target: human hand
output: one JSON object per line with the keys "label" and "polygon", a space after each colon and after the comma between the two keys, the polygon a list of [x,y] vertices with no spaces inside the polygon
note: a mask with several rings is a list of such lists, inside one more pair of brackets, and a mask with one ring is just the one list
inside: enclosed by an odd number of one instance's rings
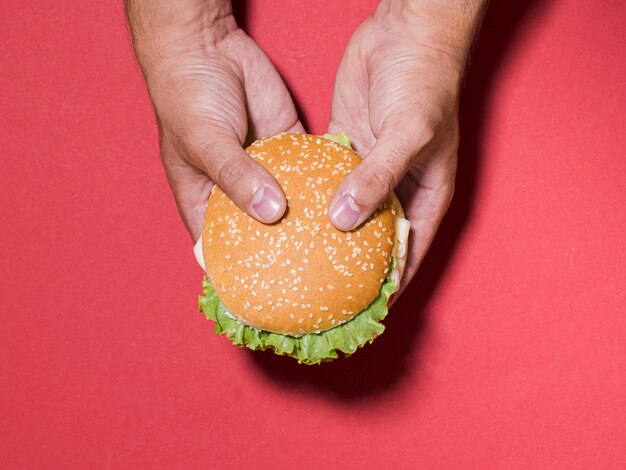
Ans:
{"label": "human hand", "polygon": [[458,126],[458,107],[460,83],[471,39],[465,44],[454,43],[450,37],[427,29],[432,24],[442,25],[442,21],[428,14],[412,16],[412,12],[395,10],[386,2],[356,30],[347,47],[337,73],[329,132],[347,131],[357,152],[365,157],[363,162],[349,174],[334,195],[329,211],[333,223],[338,229],[349,230],[361,224],[386,198],[390,191],[395,188],[411,226],[407,262],[399,293],[405,288],[415,274],[432,241],[453,196],[459,135]]}
{"label": "human hand", "polygon": [[251,38],[238,28],[232,15],[228,14],[219,19],[201,34],[177,29],[170,40],[161,40],[159,48],[136,48],[157,117],[163,164],[181,216],[194,241],[200,237],[206,203],[213,185],[217,184],[243,210],[262,222],[270,223],[280,218],[285,211],[286,203],[282,190],[269,172],[249,158],[241,146],[247,141],[284,132],[304,132],[291,97],[284,83],[267,57]]}

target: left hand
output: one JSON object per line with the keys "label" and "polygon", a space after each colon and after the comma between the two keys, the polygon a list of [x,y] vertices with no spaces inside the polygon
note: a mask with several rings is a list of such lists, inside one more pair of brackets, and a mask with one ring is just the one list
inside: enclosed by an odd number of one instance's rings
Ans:
{"label": "left hand", "polygon": [[458,123],[459,88],[465,60],[464,52],[432,39],[424,40],[417,37],[414,24],[381,8],[358,28],[349,42],[337,73],[329,132],[346,131],[356,151],[365,158],[363,162],[349,174],[335,193],[329,212],[334,225],[341,230],[350,230],[362,224],[395,188],[411,226],[407,263],[399,293],[404,289],[415,274],[432,241],[453,196],[459,138]]}

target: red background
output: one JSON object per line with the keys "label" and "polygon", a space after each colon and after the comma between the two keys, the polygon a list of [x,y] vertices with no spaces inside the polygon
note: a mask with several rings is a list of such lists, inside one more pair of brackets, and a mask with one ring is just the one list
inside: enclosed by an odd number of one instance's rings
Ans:
{"label": "red background", "polygon": [[[0,468],[263,468],[626,469],[626,86],[626,10],[621,0],[594,2],[581,0],[492,2],[465,86],[461,120],[462,138],[456,198],[419,275],[388,318],[386,334],[351,359],[316,367],[300,366],[290,359],[233,348],[195,309],[201,278],[159,162],[155,119],[128,41],[121,1],[3,2],[0,8],[0,298]],[[305,2],[257,0],[240,7],[241,22],[269,54],[292,88],[310,132],[325,131],[334,75],[343,48],[353,30],[374,6],[375,0],[327,1],[314,8]]]}

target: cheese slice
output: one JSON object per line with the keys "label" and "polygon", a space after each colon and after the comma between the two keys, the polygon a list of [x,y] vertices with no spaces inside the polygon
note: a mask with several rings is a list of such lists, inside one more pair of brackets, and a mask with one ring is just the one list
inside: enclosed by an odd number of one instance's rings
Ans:
{"label": "cheese slice", "polygon": [[410,230],[410,222],[406,219],[396,216],[395,219],[395,238],[394,247],[391,254],[396,258],[396,263],[393,269],[389,274],[390,278],[396,281],[396,291],[399,289],[400,281],[405,269],[408,250],[408,238]]}
{"label": "cheese slice", "polygon": [[206,272],[205,261],[204,263],[202,244],[202,237],[200,237],[194,246],[193,251],[196,260],[202,269]]}

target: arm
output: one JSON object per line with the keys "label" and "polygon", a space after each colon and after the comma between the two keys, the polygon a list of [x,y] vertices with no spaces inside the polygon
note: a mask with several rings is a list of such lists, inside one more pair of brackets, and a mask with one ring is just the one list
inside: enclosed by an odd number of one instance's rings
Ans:
{"label": "arm", "polygon": [[157,118],[163,164],[181,216],[194,240],[199,239],[205,206],[213,184],[218,184],[238,206],[260,221],[270,223],[281,217],[287,205],[281,188],[267,171],[248,157],[242,147],[246,140],[288,131],[297,132],[303,131],[290,95],[282,80],[264,53],[235,23],[230,0],[126,0],[127,13],[136,54],[144,75]]}
{"label": "arm", "polygon": [[383,0],[374,14],[356,30],[347,47],[338,71],[333,99],[330,132],[345,130],[352,137],[356,150],[366,158],[344,181],[335,194],[329,210],[332,222],[341,230],[349,230],[363,222],[381,203],[392,189],[396,189],[411,225],[408,260],[401,290],[406,286],[415,273],[431,243],[453,195],[458,143],[458,102],[460,85],[468,55],[486,5],[486,0],[463,1],[459,0]]}

